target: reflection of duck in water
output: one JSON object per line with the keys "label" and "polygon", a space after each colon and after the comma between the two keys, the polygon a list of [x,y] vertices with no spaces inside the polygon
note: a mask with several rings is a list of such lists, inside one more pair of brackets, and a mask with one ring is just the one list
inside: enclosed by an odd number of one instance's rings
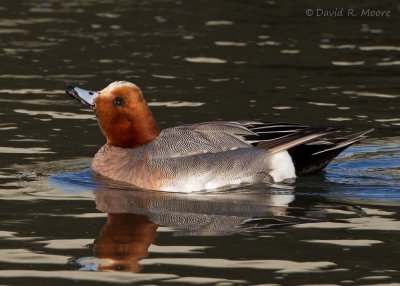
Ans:
{"label": "reflection of duck in water", "polygon": [[171,230],[173,236],[214,236],[229,235],[245,231],[273,229],[310,221],[319,221],[323,219],[321,214],[317,214],[313,207],[320,204],[312,200],[307,200],[296,203],[294,195],[290,190],[265,189],[261,191],[247,190],[241,189],[227,193],[187,194],[154,192],[146,190],[108,189],[99,189],[94,192],[97,210],[108,213],[107,222],[94,243],[94,258],[80,258],[77,262],[82,265],[84,269],[92,269],[102,271],[123,271],[136,272],[141,270],[140,261],[149,255],[149,249],[156,239],[158,227],[166,227]]}
{"label": "reflection of duck in water", "polygon": [[266,123],[250,121],[218,121],[179,126],[160,131],[139,87],[129,82],[114,82],[100,92],[88,91],[69,85],[66,92],[86,105],[93,108],[102,131],[107,139],[107,144],[102,147],[93,160],[92,167],[95,172],[109,178],[147,189],[175,192],[191,192],[245,183],[272,182],[279,182],[321,170],[342,151],[354,143],[364,138],[369,131],[347,135],[337,133],[337,129],[326,127],[314,128],[299,124],[277,123]]}
{"label": "reflection of duck in water", "polygon": [[284,220],[288,204],[295,198],[291,192],[282,192],[275,194],[266,194],[246,192],[234,192],[229,194],[188,194],[162,193],[150,191],[136,190],[100,189],[95,191],[96,208],[108,214],[107,222],[94,243],[95,264],[91,258],[80,258],[77,262],[86,267],[82,269],[94,269],[100,271],[122,271],[137,272],[142,269],[139,261],[147,257],[149,248],[157,236],[157,229],[159,225],[174,229],[174,235],[209,235],[213,236],[227,235],[251,229],[257,227],[258,223],[248,223],[254,219],[259,220],[271,217],[267,220],[269,225],[282,225],[293,224],[293,222]]}
{"label": "reflection of duck in water", "polygon": [[111,213],[140,214],[148,217],[151,222],[171,228],[175,230],[175,235],[227,235],[248,229],[247,223],[252,219],[256,217],[272,217],[274,218],[287,216],[287,212],[288,204],[294,199],[294,195],[290,192],[286,191],[274,194],[244,192],[240,192],[200,194],[190,194],[162,193],[150,191],[136,190],[105,190],[95,190],[96,203],[96,207],[103,212]]}

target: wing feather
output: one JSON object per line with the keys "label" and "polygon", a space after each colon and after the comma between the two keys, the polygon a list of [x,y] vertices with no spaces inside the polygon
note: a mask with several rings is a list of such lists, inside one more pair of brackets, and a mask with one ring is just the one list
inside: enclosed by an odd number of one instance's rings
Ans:
{"label": "wing feather", "polygon": [[213,153],[231,150],[239,148],[252,148],[251,144],[247,142],[244,136],[256,134],[239,122],[229,121],[217,121],[186,125],[165,129],[160,134],[155,140],[145,146],[147,154],[152,154],[152,158],[175,157],[180,157],[206,153]]}
{"label": "wing feather", "polygon": [[316,128],[301,124],[280,122],[276,123],[249,121],[215,121],[184,125],[163,130],[156,139],[143,147],[143,154],[148,154],[153,158],[172,158],[189,156],[207,153],[215,153],[242,148],[254,148],[263,149],[271,153],[275,153],[295,148],[300,145],[315,145],[317,149],[316,154],[338,148],[353,142],[359,141],[367,132],[362,132],[354,134],[340,136],[336,135],[328,136],[333,133],[341,130],[329,127],[318,127]]}

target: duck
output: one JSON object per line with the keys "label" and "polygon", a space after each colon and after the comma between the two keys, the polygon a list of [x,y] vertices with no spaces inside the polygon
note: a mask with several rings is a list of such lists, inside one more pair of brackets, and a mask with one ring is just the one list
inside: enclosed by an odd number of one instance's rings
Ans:
{"label": "duck", "polygon": [[91,167],[94,173],[106,178],[141,189],[159,191],[189,193],[200,191],[218,190],[244,184],[250,185],[259,183],[274,184],[292,182],[298,177],[322,171],[337,155],[353,144],[365,138],[374,129],[353,133],[345,128],[325,127],[314,127],[298,123],[276,122],[265,122],[248,120],[226,121],[211,121],[181,125],[160,130],[139,86],[127,81],[114,81],[100,91],[87,90],[70,84],[66,86],[65,93],[93,110],[106,141],[93,158]]}

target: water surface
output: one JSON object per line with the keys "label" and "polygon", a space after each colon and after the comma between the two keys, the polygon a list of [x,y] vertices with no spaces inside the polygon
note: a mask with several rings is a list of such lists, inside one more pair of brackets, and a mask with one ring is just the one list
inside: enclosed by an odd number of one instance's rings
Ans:
{"label": "water surface", "polygon": [[[319,3],[312,1],[213,1],[21,1],[4,0],[0,4],[0,178],[0,285],[69,285],[148,284],[243,285],[271,284],[276,285],[382,285],[400,282],[399,244],[400,218],[400,131],[398,75],[400,40],[396,28],[400,25],[398,5],[392,1],[355,3],[346,1]],[[347,150],[322,173],[298,179],[294,184],[275,186],[264,185],[240,186],[229,190],[186,195],[150,192],[116,184],[94,176],[90,170],[91,158],[104,142],[93,113],[63,93],[66,82],[94,89],[100,89],[114,80],[130,80],[140,86],[162,128],[190,122],[243,119],[296,122],[321,125],[348,126],[356,130],[375,128],[371,138]],[[391,9],[391,17],[306,17],[305,10],[342,8]]]}

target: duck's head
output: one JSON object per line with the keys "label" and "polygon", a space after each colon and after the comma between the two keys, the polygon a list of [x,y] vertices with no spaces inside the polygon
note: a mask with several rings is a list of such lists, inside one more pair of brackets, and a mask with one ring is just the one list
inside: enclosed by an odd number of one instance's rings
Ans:
{"label": "duck's head", "polygon": [[102,90],[98,92],[85,90],[72,85],[67,85],[66,90],[67,94],[89,107],[93,108],[102,131],[107,140],[107,144],[114,146],[127,148],[128,147],[137,147],[145,144],[151,141],[157,137],[159,133],[159,129],[151,112],[146,102],[143,97],[141,90],[135,84],[124,81],[118,81],[112,83]]}

